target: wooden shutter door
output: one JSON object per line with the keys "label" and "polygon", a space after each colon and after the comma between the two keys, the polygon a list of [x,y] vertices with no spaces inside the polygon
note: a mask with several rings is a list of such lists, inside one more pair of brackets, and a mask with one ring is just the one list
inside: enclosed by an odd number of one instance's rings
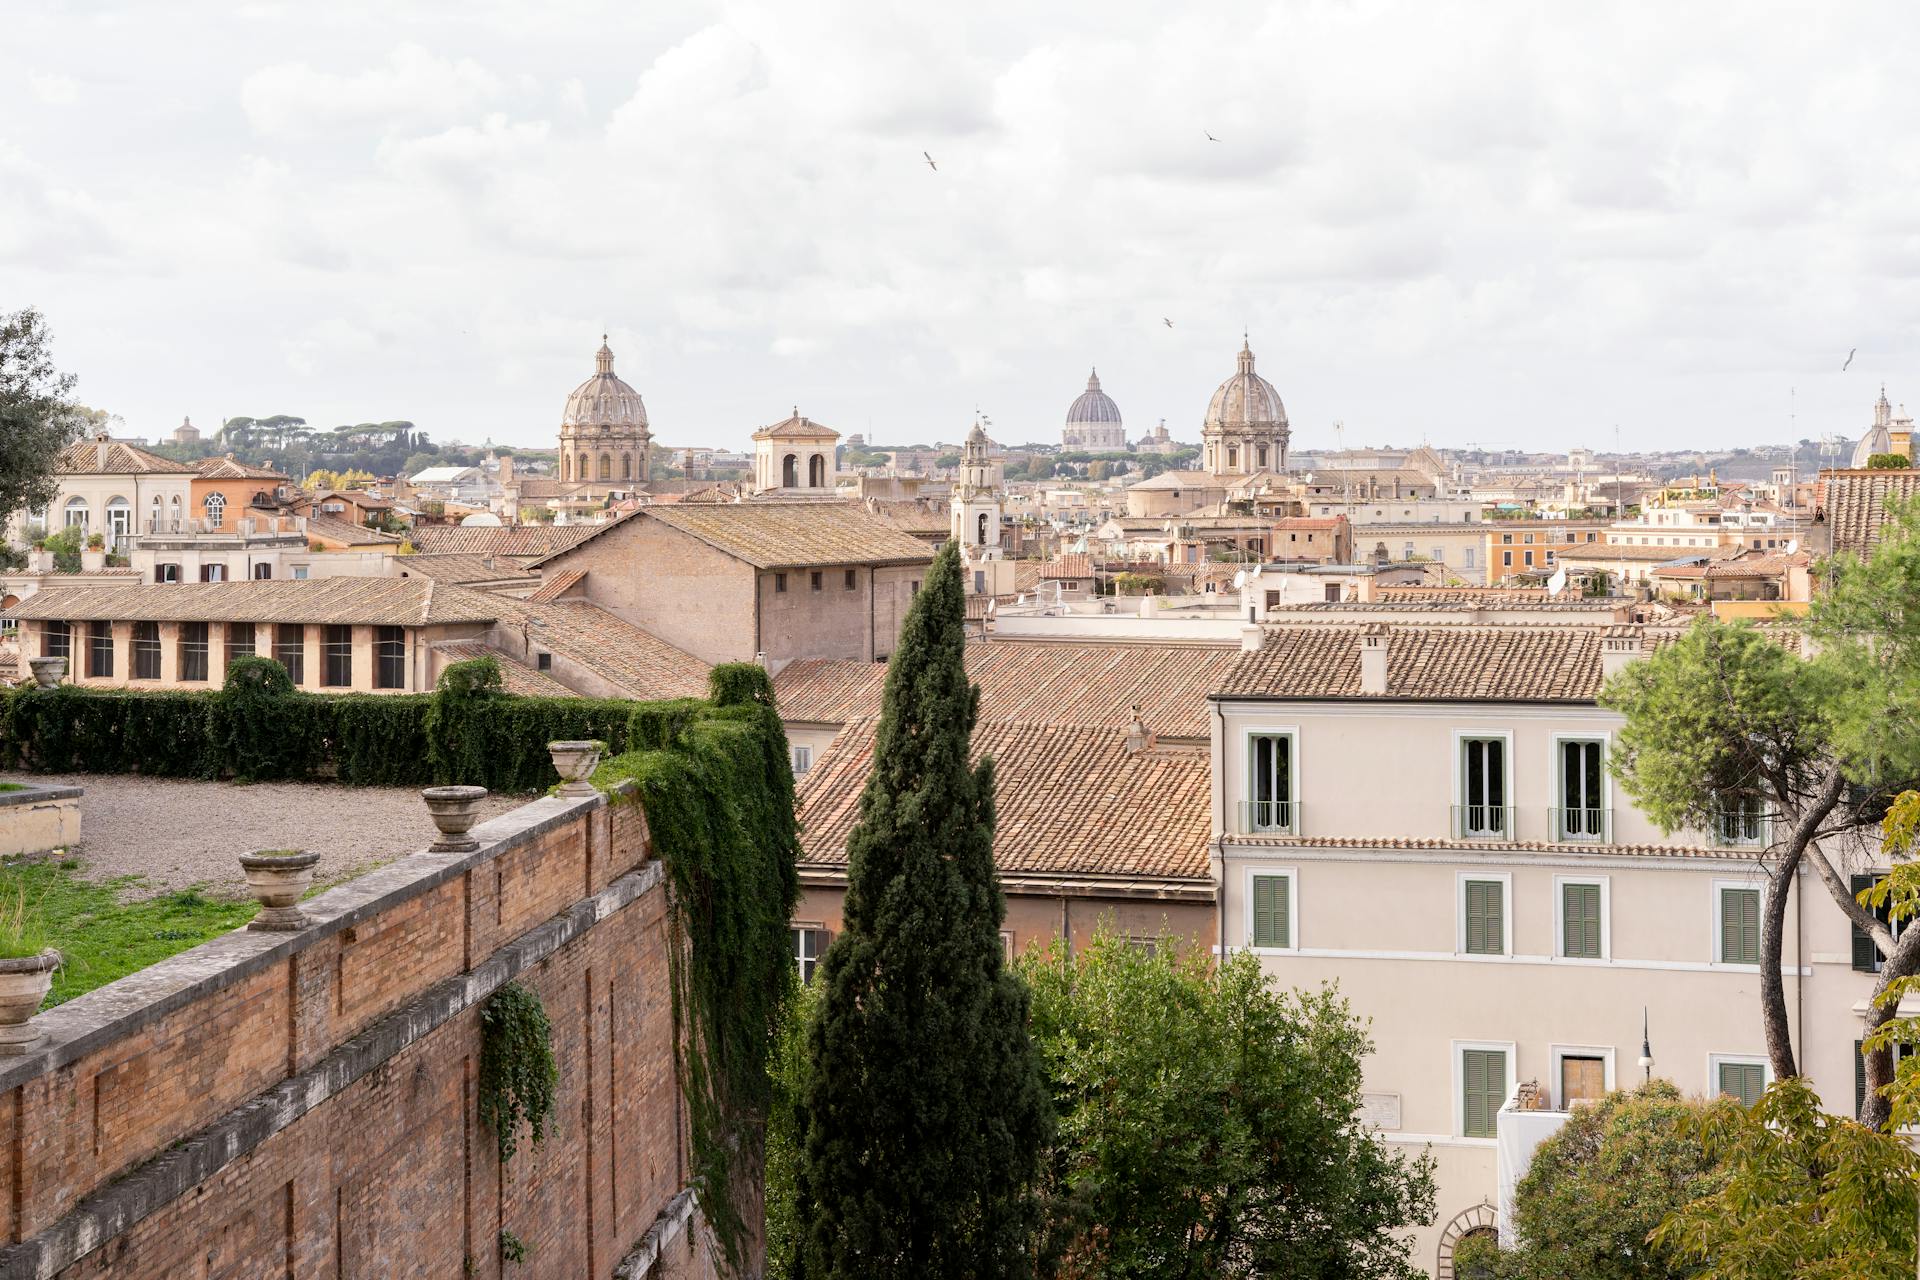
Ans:
{"label": "wooden shutter door", "polygon": [[1588,884],[1568,884],[1563,886],[1564,954],[1570,957],[1597,958],[1601,955],[1600,940],[1600,886]]}
{"label": "wooden shutter door", "polygon": [[1605,1095],[1604,1060],[1597,1058],[1564,1057],[1561,1061],[1561,1105],[1564,1110],[1577,1102],[1600,1101]]}
{"label": "wooden shutter door", "polygon": [[1489,881],[1467,881],[1465,888],[1466,912],[1466,951],[1471,954],[1500,954],[1504,945],[1502,883]]}
{"label": "wooden shutter door", "polygon": [[[1854,970],[1864,972],[1876,972],[1879,966],[1879,956],[1878,949],[1870,935],[1855,924],[1851,929],[1851,966]],[[1851,875],[1850,888],[1856,896],[1876,882],[1873,875]]]}
{"label": "wooden shutter door", "polygon": [[1285,947],[1290,945],[1288,934],[1289,916],[1289,883],[1286,877],[1267,875],[1253,877],[1254,946]]}

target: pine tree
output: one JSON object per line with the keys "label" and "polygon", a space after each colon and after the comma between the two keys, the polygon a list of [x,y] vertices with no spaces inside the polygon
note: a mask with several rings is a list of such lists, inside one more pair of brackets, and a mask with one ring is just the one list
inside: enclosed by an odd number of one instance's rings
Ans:
{"label": "pine tree", "polygon": [[812,1280],[1023,1276],[1031,1273],[1039,1226],[1038,1161],[1052,1128],[1051,1108],[1028,1030],[1029,994],[1005,963],[999,933],[1006,909],[993,864],[994,780],[991,760],[969,765],[969,743],[979,697],[963,668],[963,593],[957,548],[950,541],[936,560],[909,613],[888,671],[872,769],[848,846],[849,872],[842,933],[833,941],[816,976],[824,997],[811,1034],[812,1073],[800,1117],[805,1139],[799,1181],[800,1219],[807,1234],[798,1271]]}

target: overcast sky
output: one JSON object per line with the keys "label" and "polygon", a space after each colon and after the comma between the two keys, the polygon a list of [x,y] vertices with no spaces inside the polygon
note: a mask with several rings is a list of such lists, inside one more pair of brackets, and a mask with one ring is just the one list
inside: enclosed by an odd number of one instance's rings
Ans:
{"label": "overcast sky", "polygon": [[222,5],[0,1],[0,308],[41,307],[84,401],[124,415],[133,435],[238,415],[300,414],[317,426],[408,417],[439,439],[551,444],[566,392],[589,373],[603,327],[664,444],[735,444],[791,411],[882,440],[959,439],[979,405],[1002,440],[1053,439],[1093,364],[1137,437],[1164,416],[1177,438],[1195,439],[1212,388],[1231,371],[1243,328],[1290,411],[1296,448],[1395,442],[1566,448],[1708,446],[1864,431],[1880,384],[1920,409],[1920,42],[1910,0],[1842,5],[1438,3],[878,3],[274,2]]}

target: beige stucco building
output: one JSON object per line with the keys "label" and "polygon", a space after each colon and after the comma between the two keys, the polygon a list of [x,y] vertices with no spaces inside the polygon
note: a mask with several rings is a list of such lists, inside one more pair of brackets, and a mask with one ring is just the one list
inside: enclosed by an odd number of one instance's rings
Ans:
{"label": "beige stucco building", "polygon": [[840,433],[800,415],[796,406],[789,418],[754,431],[752,438],[754,442],[754,493],[786,497],[831,495],[835,491],[836,451]]}
{"label": "beige stucco building", "polygon": [[58,493],[43,511],[14,513],[9,526],[9,538],[18,544],[75,525],[86,534],[102,534],[113,549],[124,550],[135,534],[147,528],[175,525],[192,516],[192,484],[198,473],[194,467],[167,459],[101,433],[66,446],[55,465]]}

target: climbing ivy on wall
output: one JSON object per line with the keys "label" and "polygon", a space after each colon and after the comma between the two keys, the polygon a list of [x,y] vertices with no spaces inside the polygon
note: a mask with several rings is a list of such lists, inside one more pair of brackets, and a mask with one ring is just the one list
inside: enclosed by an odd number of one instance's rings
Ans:
{"label": "climbing ivy on wall", "polygon": [[689,1114],[694,1177],[705,1215],[736,1266],[746,1241],[744,1208],[760,1182],[770,1085],[767,1063],[793,970],[786,931],[797,896],[797,837],[787,745],[766,671],[748,663],[714,668],[707,704],[652,704],[645,722],[635,713],[632,737],[641,747],[603,762],[593,781],[604,790],[630,778],[637,785],[623,800],[643,804],[655,851],[668,867],[676,945],[670,950],[673,1003],[683,1058],[681,1076]]}
{"label": "climbing ivy on wall", "polygon": [[531,989],[515,981],[498,988],[481,1010],[482,1046],[478,1079],[478,1114],[494,1133],[503,1165],[516,1153],[519,1125],[524,1121],[536,1146],[543,1139],[553,1111],[558,1074],[551,1047],[551,1026],[541,1001]]}

